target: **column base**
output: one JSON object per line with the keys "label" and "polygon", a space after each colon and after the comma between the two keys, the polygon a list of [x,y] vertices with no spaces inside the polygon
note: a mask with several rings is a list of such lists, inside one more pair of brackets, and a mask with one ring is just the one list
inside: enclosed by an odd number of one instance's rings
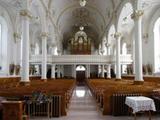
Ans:
{"label": "column base", "polygon": [[41,79],[41,81],[46,82],[47,82],[47,79]]}
{"label": "column base", "polygon": [[123,79],[117,78],[116,77],[115,81],[121,81]]}
{"label": "column base", "polygon": [[132,84],[137,85],[143,85],[144,83],[144,81],[134,81],[134,83]]}
{"label": "column base", "polygon": [[20,81],[19,84],[19,86],[30,86],[30,81],[25,82],[27,81]]}

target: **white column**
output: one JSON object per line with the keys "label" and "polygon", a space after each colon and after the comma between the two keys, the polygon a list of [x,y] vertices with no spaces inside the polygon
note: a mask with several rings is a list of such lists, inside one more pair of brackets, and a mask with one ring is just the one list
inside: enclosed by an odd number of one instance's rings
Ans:
{"label": "white column", "polygon": [[[111,79],[111,72],[110,68],[111,70],[111,65],[109,65],[111,64],[107,65],[107,78],[110,79]],[[107,46],[107,55],[110,55],[110,44],[107,44],[106,48]]]}
{"label": "white column", "polygon": [[117,33],[115,34],[116,42],[116,79],[121,79],[121,68],[120,55],[120,43],[121,37],[121,33]]}
{"label": "white column", "polygon": [[64,67],[65,66],[61,65],[61,69],[62,79],[64,76]]}
{"label": "white column", "polygon": [[135,41],[133,41],[133,46],[132,51],[133,49],[132,53],[133,65],[132,64],[133,71],[133,75],[135,75]]}
{"label": "white column", "polygon": [[101,65],[101,77],[104,78],[104,65]]}
{"label": "white column", "polygon": [[57,67],[58,69],[57,74],[57,78],[60,78],[61,76],[61,69],[59,64]]}
{"label": "white column", "polygon": [[48,36],[46,32],[44,32],[41,34],[42,40],[42,74],[41,78],[42,80],[46,80],[48,78],[46,77],[47,71],[47,36]]}
{"label": "white column", "polygon": [[110,79],[111,78],[111,74],[110,69],[111,69],[111,65],[107,65],[107,78]]}
{"label": "white column", "polygon": [[88,65],[88,78],[90,78],[90,65]]}
{"label": "white column", "polygon": [[90,65],[87,65],[87,78],[90,78]]}
{"label": "white column", "polygon": [[[30,45],[29,40],[29,18],[31,18],[31,16],[28,10],[22,10],[20,13],[20,14],[22,17],[22,49],[23,47],[22,52],[22,62],[21,79],[20,83],[24,84],[24,85],[28,83],[29,81],[30,83],[29,76],[29,43]],[[29,7],[29,3],[28,0],[26,0],[27,4],[27,8]]]}
{"label": "white column", "polygon": [[55,64],[52,64],[51,77],[53,79],[55,79]]}
{"label": "white column", "polygon": [[74,65],[73,70],[75,80],[76,78],[76,65]]}
{"label": "white column", "polygon": [[135,10],[133,14],[132,15],[132,19],[134,19],[135,25],[135,81],[142,82],[143,82],[143,78],[142,65],[142,19],[143,11],[141,10]]}
{"label": "white column", "polygon": [[100,75],[101,71],[101,67],[102,66],[98,65],[98,77],[101,77],[101,73]]}

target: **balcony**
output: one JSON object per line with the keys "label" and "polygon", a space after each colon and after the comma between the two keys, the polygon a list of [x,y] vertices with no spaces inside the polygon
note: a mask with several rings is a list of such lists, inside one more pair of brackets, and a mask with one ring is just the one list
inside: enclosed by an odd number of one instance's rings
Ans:
{"label": "balcony", "polygon": [[[113,55],[106,56],[96,55],[66,55],[58,56],[52,55],[48,55],[47,58],[47,63],[50,64],[115,64],[116,60],[116,57]],[[132,57],[131,55],[121,55],[120,58],[121,63],[124,64],[131,64],[133,62]],[[42,55],[33,55],[31,56],[30,57],[30,63],[33,64],[41,64],[42,59]]]}

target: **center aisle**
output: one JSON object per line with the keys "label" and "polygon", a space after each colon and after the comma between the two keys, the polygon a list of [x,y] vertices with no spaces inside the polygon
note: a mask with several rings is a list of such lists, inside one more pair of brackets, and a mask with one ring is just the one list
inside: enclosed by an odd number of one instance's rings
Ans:
{"label": "center aisle", "polygon": [[98,111],[96,104],[89,89],[87,87],[83,86],[79,87],[80,86],[77,86],[74,91],[73,94],[69,108],[68,113],[67,111],[67,116],[62,117],[58,118],[54,118],[54,120],[106,120],[106,116],[101,116],[103,115],[99,112]]}
{"label": "center aisle", "polygon": [[76,87],[76,89],[74,91],[72,99],[70,105],[67,117],[64,117],[61,119],[66,120],[106,120],[106,116],[101,116],[103,115],[99,112],[98,111],[96,104],[93,97],[92,96],[89,89],[86,87]]}

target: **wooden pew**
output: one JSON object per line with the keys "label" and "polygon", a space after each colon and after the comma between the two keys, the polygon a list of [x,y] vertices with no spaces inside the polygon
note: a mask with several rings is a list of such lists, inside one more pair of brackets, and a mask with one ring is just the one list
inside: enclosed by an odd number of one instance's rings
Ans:
{"label": "wooden pew", "polygon": [[[56,80],[49,80],[46,82],[44,82],[40,80],[31,80],[31,82],[30,86],[20,86],[12,87],[14,86],[7,88],[0,88],[0,96],[6,97],[8,99],[14,99],[20,100],[18,99],[23,99],[24,96],[30,95],[35,91],[41,91],[42,93],[56,95],[60,95],[62,97],[61,102],[61,115],[67,115],[67,106],[68,108],[70,101],[69,103],[71,96],[72,98],[73,89],[74,91],[75,83],[76,83],[74,79],[60,79]],[[10,83],[8,84],[8,83],[4,85],[6,86],[9,85]],[[19,81],[15,82],[17,84],[18,82]]]}
{"label": "wooden pew", "polygon": [[119,81],[109,80],[99,79],[95,79],[93,80],[88,80],[87,83],[89,87],[97,102],[97,105],[100,106],[100,110],[101,109],[103,114],[105,115],[109,115],[113,114],[112,96],[118,92],[126,92],[130,94],[137,93],[139,93],[145,96],[150,96],[153,89],[157,88],[159,86],[153,82],[144,82],[144,84],[142,85],[134,85],[132,80],[125,80]]}

